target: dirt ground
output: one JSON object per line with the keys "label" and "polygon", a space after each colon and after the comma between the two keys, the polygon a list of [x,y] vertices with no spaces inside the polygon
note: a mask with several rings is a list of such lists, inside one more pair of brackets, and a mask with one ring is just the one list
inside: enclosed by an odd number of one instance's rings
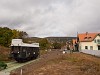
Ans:
{"label": "dirt ground", "polygon": [[22,75],[100,75],[100,58],[93,56],[81,53],[75,53],[69,54],[71,53],[62,54],[62,52],[58,50],[53,50],[55,51],[51,51],[46,54],[40,56],[40,59],[32,63],[15,70],[11,72],[11,75],[21,75],[21,70],[22,68]]}

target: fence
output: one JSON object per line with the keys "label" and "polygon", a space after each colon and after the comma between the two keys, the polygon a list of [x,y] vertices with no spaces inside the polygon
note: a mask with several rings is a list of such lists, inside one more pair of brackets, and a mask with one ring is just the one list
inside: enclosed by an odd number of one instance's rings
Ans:
{"label": "fence", "polygon": [[79,51],[87,54],[89,54],[94,55],[100,57],[100,50],[81,50]]}

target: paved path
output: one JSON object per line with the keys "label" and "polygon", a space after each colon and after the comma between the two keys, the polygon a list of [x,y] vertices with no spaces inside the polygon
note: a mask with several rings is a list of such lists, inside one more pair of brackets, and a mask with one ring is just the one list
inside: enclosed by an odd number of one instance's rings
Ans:
{"label": "paved path", "polygon": [[0,75],[10,75],[10,73],[8,72],[0,72]]}
{"label": "paved path", "polygon": [[0,75],[10,75],[10,72],[13,70],[23,66],[31,63],[39,60],[40,58],[33,60],[23,63],[12,62],[6,64],[8,65],[7,69],[3,69],[5,70],[0,71]]}

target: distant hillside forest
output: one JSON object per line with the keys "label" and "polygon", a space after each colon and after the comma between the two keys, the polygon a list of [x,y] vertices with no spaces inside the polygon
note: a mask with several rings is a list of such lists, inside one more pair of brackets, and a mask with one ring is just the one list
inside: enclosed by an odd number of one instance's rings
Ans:
{"label": "distant hillside forest", "polygon": [[9,47],[11,43],[12,38],[13,39],[17,39],[15,38],[21,39],[27,37],[28,35],[26,32],[22,31],[21,31],[14,29],[13,30],[7,27],[0,27],[0,45],[2,46]]}

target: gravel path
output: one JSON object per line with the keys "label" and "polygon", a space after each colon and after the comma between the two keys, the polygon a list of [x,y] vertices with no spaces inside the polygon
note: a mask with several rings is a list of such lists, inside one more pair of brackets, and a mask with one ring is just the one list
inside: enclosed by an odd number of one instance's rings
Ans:
{"label": "gravel path", "polygon": [[10,73],[6,72],[8,73],[4,72],[0,72],[0,75],[10,75]]}

